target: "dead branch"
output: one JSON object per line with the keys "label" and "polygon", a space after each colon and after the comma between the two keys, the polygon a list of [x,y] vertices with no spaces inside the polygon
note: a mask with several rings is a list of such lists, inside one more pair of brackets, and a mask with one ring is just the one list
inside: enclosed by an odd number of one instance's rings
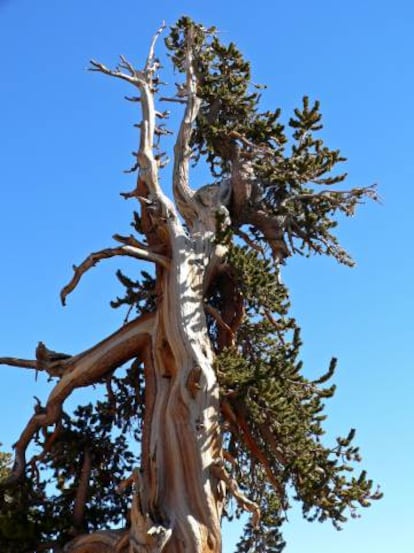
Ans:
{"label": "dead branch", "polygon": [[[137,154],[137,160],[139,168],[137,180],[137,186],[140,181],[145,182],[148,194],[158,198],[165,216],[169,214],[175,215],[175,210],[170,200],[161,190],[158,180],[158,163],[154,156],[153,149],[155,129],[155,121],[157,113],[154,106],[154,97],[156,73],[159,67],[159,63],[154,56],[154,52],[156,41],[165,27],[164,22],[152,38],[144,70],[137,70],[123,55],[117,68],[113,70],[92,59],[90,70],[99,72],[126,81],[140,90],[140,102],[142,113],[142,121],[140,125],[140,142]],[[126,197],[136,196],[132,193]]]}
{"label": "dead branch", "polygon": [[23,476],[26,465],[26,450],[33,437],[39,429],[55,424],[60,420],[63,403],[71,393],[75,389],[97,383],[106,375],[134,357],[139,357],[147,346],[149,337],[153,331],[154,314],[147,314],[125,325],[114,333],[88,350],[78,355],[73,356],[62,362],[65,366],[65,372],[59,381],[52,390],[46,403],[44,410],[33,415],[15,445],[15,462],[10,476],[1,483],[1,487],[9,487],[19,480]]}
{"label": "dead branch", "polygon": [[208,303],[206,303],[205,306],[205,310],[216,320],[217,324],[231,336],[232,340],[234,339],[234,334],[231,327],[225,322],[221,316],[219,311]]}
{"label": "dead branch", "polygon": [[219,458],[211,467],[212,472],[216,478],[224,482],[227,488],[242,508],[252,513],[252,523],[253,527],[257,528],[260,520],[260,510],[258,505],[254,502],[246,497],[240,489],[235,479],[233,479],[225,469],[223,461]]}
{"label": "dead branch", "polygon": [[10,357],[0,357],[0,365],[7,365],[33,369],[37,371],[46,371],[50,376],[59,377],[63,375],[65,371],[65,363],[71,356],[63,353],[59,353],[49,349],[40,341],[36,349],[36,360],[29,360]]}
{"label": "dead branch", "polygon": [[23,368],[27,368],[31,369],[38,370],[37,364],[37,360],[30,360],[11,357],[0,357],[0,365],[5,365],[18,367]]}
{"label": "dead branch", "polygon": [[152,72],[154,67],[155,57],[154,59],[155,46],[157,41],[159,37],[166,27],[166,25],[165,21],[163,21],[160,27],[153,36],[152,40],[150,44],[149,52],[147,58],[145,67],[145,71],[150,72]]}
{"label": "dead branch", "polygon": [[173,187],[173,191],[177,206],[186,223],[191,226],[197,212],[194,200],[194,192],[189,185],[189,162],[192,152],[190,142],[193,125],[196,119],[201,105],[201,100],[196,96],[197,82],[193,66],[192,44],[193,40],[193,34],[190,28],[187,37],[187,43],[185,64],[186,74],[186,81],[183,88],[186,97],[185,101],[186,107],[177,136],[174,152]]}
{"label": "dead branch", "polygon": [[113,239],[123,244],[128,245],[144,250],[148,250],[149,248],[148,244],[146,244],[138,240],[133,236],[131,235],[127,236],[123,236],[118,234],[114,234]]}
{"label": "dead branch", "polygon": [[180,98],[170,97],[172,98],[166,97],[162,97],[158,99],[161,101],[170,102],[174,103],[187,104],[187,100],[185,100]]}
{"label": "dead branch", "polygon": [[67,296],[76,288],[82,277],[87,271],[95,266],[101,260],[117,256],[128,256],[138,259],[156,262],[167,268],[169,267],[169,263],[168,259],[161,255],[153,253],[147,249],[143,249],[128,245],[114,248],[109,248],[92,253],[78,266],[73,265],[74,275],[70,281],[62,290],[60,295],[62,304],[65,305]]}

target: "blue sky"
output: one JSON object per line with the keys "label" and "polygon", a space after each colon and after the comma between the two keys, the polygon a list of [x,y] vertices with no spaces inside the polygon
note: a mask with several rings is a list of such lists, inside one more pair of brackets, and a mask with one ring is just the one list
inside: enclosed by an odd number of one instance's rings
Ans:
{"label": "blue sky", "polygon": [[[339,357],[337,396],[329,404],[328,434],[333,438],[355,426],[368,473],[381,485],[386,497],[338,533],[328,525],[305,523],[295,511],[286,527],[287,553],[374,552],[411,553],[412,484],[414,369],[413,297],[414,263],[412,250],[414,193],[413,189],[414,5],[410,0],[333,2],[316,0],[236,2],[211,0],[207,2],[76,0],[0,0],[0,50],[3,58],[0,73],[0,246],[1,250],[0,297],[0,354],[31,358],[39,339],[58,351],[78,352],[113,331],[122,320],[122,314],[109,308],[108,302],[120,292],[113,275],[118,263],[108,262],[88,275],[63,310],[57,294],[70,275],[72,266],[90,252],[111,245],[111,234],[127,232],[132,208],[118,193],[132,188],[132,178],[121,172],[131,164],[130,152],[136,148],[135,108],[122,99],[127,90],[120,84],[84,71],[90,57],[112,65],[121,53],[140,65],[147,51],[148,41],[163,19],[170,25],[183,13],[221,30],[223,40],[234,40],[252,63],[254,80],[269,85],[263,97],[266,106],[282,106],[286,119],[304,94],[320,99],[325,122],[324,138],[346,155],[349,187],[377,182],[383,204],[362,206],[356,218],[344,221],[339,231],[344,245],[353,253],[358,265],[353,271],[321,259],[292,259],[283,276],[291,289],[293,310],[303,329],[305,366],[309,375],[324,371],[332,355]],[[32,373],[2,366],[0,440],[9,448],[32,412],[35,395],[45,400],[50,386],[41,375],[36,384]],[[226,551],[230,551],[238,530],[226,530]]]}

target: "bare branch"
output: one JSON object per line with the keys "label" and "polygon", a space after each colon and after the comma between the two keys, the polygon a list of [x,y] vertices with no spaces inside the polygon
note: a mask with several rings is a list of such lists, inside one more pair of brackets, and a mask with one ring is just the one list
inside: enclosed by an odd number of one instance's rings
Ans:
{"label": "bare branch", "polygon": [[161,255],[153,253],[145,249],[138,248],[130,245],[125,245],[125,246],[113,248],[109,248],[96,252],[91,253],[79,266],[73,266],[74,274],[71,280],[62,290],[60,295],[62,304],[65,305],[67,296],[75,289],[84,274],[102,260],[117,256],[128,256],[133,258],[155,262],[167,268],[169,267],[169,262],[167,258]]}
{"label": "bare branch", "polygon": [[137,103],[141,101],[141,98],[136,96],[131,97],[127,96],[124,96],[125,100],[132,102],[137,102]]}
{"label": "bare branch", "polygon": [[1,487],[7,487],[13,484],[23,476],[26,465],[25,455],[27,447],[38,430],[57,423],[60,419],[64,402],[74,389],[91,385],[101,380],[104,376],[134,357],[138,357],[147,346],[149,338],[153,331],[154,314],[147,314],[125,325],[114,333],[85,352],[62,361],[65,365],[64,374],[52,390],[46,403],[44,409],[37,408],[15,445],[15,462],[10,477],[1,482]]}
{"label": "bare branch", "polygon": [[205,310],[216,320],[217,324],[227,332],[228,332],[230,336],[234,339],[234,334],[232,328],[225,322],[221,316],[219,311],[215,308],[209,304],[205,303]]}
{"label": "bare branch", "polygon": [[123,244],[128,245],[144,250],[150,251],[148,245],[138,240],[132,235],[127,236],[123,236],[118,234],[114,234],[113,239]]}
{"label": "bare branch", "polygon": [[0,358],[0,364],[33,369],[37,371],[46,371],[50,376],[59,377],[63,375],[65,370],[65,364],[71,357],[70,355],[56,352],[47,348],[41,341],[36,348],[36,360],[28,360],[10,357],[4,357]]}
{"label": "bare branch", "polygon": [[260,520],[260,510],[257,504],[246,497],[240,489],[235,479],[231,477],[225,468],[222,460],[220,459],[213,464],[211,468],[212,473],[220,480],[224,482],[230,492],[234,497],[242,508],[252,513],[252,524],[254,528],[257,528]]}
{"label": "bare branch", "polygon": [[141,81],[138,77],[138,74],[136,73],[129,75],[119,70],[112,70],[107,67],[103,64],[94,60],[90,60],[91,68],[90,66],[89,71],[93,71],[100,72],[107,75],[124,80],[135,86],[139,87]]}
{"label": "bare branch", "polygon": [[186,73],[186,82],[184,86],[186,107],[182,121],[177,136],[177,140],[174,149],[173,190],[177,206],[180,212],[187,224],[191,224],[196,213],[196,208],[193,200],[194,192],[189,185],[189,162],[192,152],[189,144],[191,137],[193,125],[197,117],[201,102],[201,100],[196,96],[197,82],[193,66],[193,59],[192,50],[193,42],[192,29],[189,29],[187,37],[186,57],[185,61]]}
{"label": "bare branch", "polygon": [[30,360],[11,357],[0,357],[0,365],[5,365],[18,367],[22,368],[26,368],[38,370],[37,364],[37,360]]}
{"label": "bare branch", "polygon": [[149,49],[147,60],[145,66],[145,71],[149,72],[153,71],[154,63],[154,59],[155,45],[160,35],[163,31],[167,25],[166,24],[164,20],[161,24],[161,26],[157,31],[152,38],[151,43]]}
{"label": "bare branch", "polygon": [[[171,201],[161,190],[158,180],[158,172],[159,164],[153,153],[155,126],[155,121],[157,114],[154,106],[155,74],[160,64],[154,57],[155,44],[160,34],[166,26],[164,22],[153,37],[144,70],[137,70],[123,55],[118,68],[111,70],[104,65],[94,60],[90,62],[92,71],[97,71],[110,76],[124,80],[138,88],[140,92],[140,101],[142,112],[142,121],[139,126],[140,130],[140,142],[137,154],[137,166],[133,170],[138,169],[137,188],[140,182],[144,182],[146,187],[146,194],[152,195],[158,199],[164,216],[176,213]],[[137,196],[134,192],[124,197],[130,197]]]}
{"label": "bare branch", "polygon": [[166,97],[162,97],[158,99],[161,101],[184,104],[187,104],[187,100],[186,100],[179,98],[171,97],[173,98]]}

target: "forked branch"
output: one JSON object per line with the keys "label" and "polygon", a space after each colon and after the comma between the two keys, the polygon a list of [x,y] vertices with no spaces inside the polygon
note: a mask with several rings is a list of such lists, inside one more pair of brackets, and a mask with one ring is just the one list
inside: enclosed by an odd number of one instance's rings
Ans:
{"label": "forked branch", "polygon": [[142,111],[142,120],[139,126],[140,130],[140,142],[137,154],[137,164],[139,168],[137,183],[141,181],[145,182],[148,193],[158,199],[164,210],[164,216],[175,212],[171,202],[160,188],[158,180],[158,163],[153,152],[157,113],[154,106],[154,93],[156,89],[156,74],[159,67],[159,63],[154,54],[155,45],[158,38],[165,27],[164,22],[152,39],[146,63],[143,70],[137,70],[123,55],[117,68],[113,70],[92,59],[90,70],[99,72],[126,81],[140,90],[139,100]]}
{"label": "forked branch", "polygon": [[27,447],[38,430],[57,423],[60,419],[63,403],[74,389],[91,385],[97,383],[106,375],[110,373],[127,361],[142,355],[149,342],[149,337],[153,331],[154,314],[147,314],[126,325],[93,347],[78,355],[72,356],[61,362],[65,369],[62,376],[51,392],[44,408],[37,407],[34,414],[23,431],[15,446],[15,461],[11,476],[1,483],[3,488],[12,485],[23,476],[26,465],[26,460],[25,456]]}
{"label": "forked branch", "polygon": [[254,502],[246,497],[240,489],[236,480],[231,477],[225,468],[222,460],[217,460],[211,468],[213,474],[215,475],[217,479],[223,481],[229,491],[237,501],[242,508],[252,513],[252,526],[257,529],[260,519],[260,510],[258,505]]}

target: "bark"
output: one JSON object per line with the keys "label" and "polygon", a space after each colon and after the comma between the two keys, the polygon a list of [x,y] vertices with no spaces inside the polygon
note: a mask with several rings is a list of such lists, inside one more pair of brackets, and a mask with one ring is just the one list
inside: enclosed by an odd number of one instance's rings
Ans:
{"label": "bark", "polygon": [[[155,528],[161,526],[165,529],[164,536],[171,530],[171,536],[164,550],[170,552],[191,551],[221,551],[220,522],[223,493],[218,481],[211,472],[214,463],[221,458],[221,448],[218,415],[218,386],[212,365],[213,355],[208,337],[203,304],[204,268],[211,255],[211,242],[201,239],[193,243],[175,227],[176,234],[172,242],[173,256],[170,270],[163,275],[163,299],[158,311],[152,338],[152,356],[146,361],[147,389],[146,406],[150,408],[144,421],[143,460],[140,490],[136,490],[139,501],[139,515],[148,525],[148,516]],[[144,545],[138,535],[135,540],[137,552],[153,550],[154,538]],[[190,385],[195,375],[197,380],[197,387]]]}

